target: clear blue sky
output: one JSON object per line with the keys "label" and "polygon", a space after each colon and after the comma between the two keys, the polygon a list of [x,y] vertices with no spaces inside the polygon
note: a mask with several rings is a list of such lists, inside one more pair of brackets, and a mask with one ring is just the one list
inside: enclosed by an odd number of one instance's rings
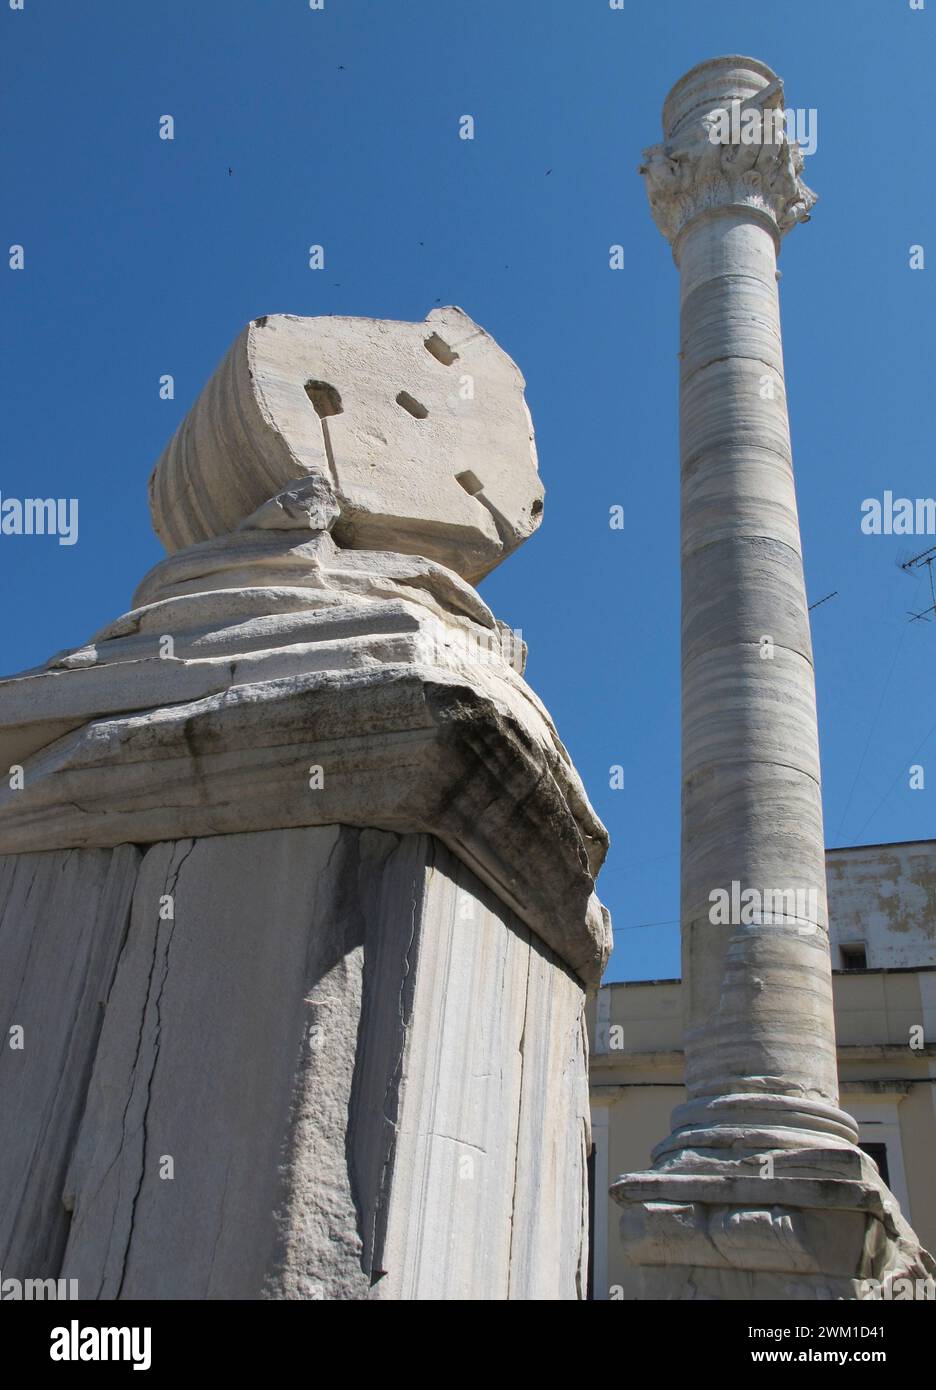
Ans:
{"label": "clear blue sky", "polygon": [[[627,0],[622,12],[602,0],[327,0],[319,13],[302,0],[27,0],[21,13],[2,0],[2,456],[0,488],[5,496],[78,496],[81,538],[69,549],[48,538],[0,536],[5,671],[39,663],[126,609],[137,580],[162,554],[148,522],[145,482],[153,462],[232,339],[248,318],[277,311],[419,319],[436,303],[459,303],[515,357],[526,377],[547,498],[542,530],[483,585],[484,598],[530,642],[529,678],[553,713],[614,843],[600,886],[618,931],[609,979],[678,974],[678,650],[677,275],[635,172],[642,148],[658,140],[662,99],[692,64],[719,53],[744,52],[768,61],[786,80],[788,104],[819,110],[819,144],[805,175],[821,197],[812,222],[787,238],[781,262],[787,376],[810,601],[840,591],[813,614],[829,845],[936,836],[936,624],[905,621],[926,591],[898,571],[896,556],[925,548],[926,538],[868,537],[858,527],[864,497],[933,495],[935,203],[931,142],[935,0],[917,13],[903,0],[708,0]],[[926,271],[909,270],[909,247],[920,242],[931,260]],[[25,271],[6,270],[6,246],[25,245]],[[307,269],[309,244],[326,246],[326,270]],[[926,790],[909,790],[909,763],[927,767]],[[176,400],[158,399],[160,374],[176,377]],[[157,139],[159,116],[175,116],[175,141]],[[608,269],[609,244],[625,246],[625,269]],[[458,118],[475,116],[476,140],[458,139]],[[610,791],[608,767],[623,764],[626,788]],[[625,506],[625,530],[609,529],[609,507]]]}

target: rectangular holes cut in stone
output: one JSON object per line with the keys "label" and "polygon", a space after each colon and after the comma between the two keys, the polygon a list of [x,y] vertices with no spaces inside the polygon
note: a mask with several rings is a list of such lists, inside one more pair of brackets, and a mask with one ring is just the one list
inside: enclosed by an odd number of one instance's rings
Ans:
{"label": "rectangular holes cut in stone", "polygon": [[405,391],[401,391],[396,397],[396,402],[401,406],[412,416],[417,419],[423,419],[427,418],[429,413],[426,407]]}
{"label": "rectangular holes cut in stone", "polygon": [[424,340],[424,346],[431,355],[444,366],[449,367],[460,357],[438,334],[434,332]]}

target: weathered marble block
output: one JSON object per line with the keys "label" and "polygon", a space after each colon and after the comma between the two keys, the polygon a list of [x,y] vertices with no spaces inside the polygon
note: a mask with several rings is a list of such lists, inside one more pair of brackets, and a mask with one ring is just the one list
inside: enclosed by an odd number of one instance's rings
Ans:
{"label": "weathered marble block", "polygon": [[[68,902],[61,896],[43,901],[43,948],[60,963],[58,980],[42,970],[47,995],[37,1022],[20,998],[27,1046],[3,1060],[3,1097],[48,1095],[42,1114],[67,1096],[70,1124],[20,1130],[33,1178],[29,1203],[4,1180],[4,1213],[18,1201],[18,1243],[7,1247],[2,1268],[8,1275],[60,1273],[77,1281],[81,1298],[484,1298],[581,1296],[587,1119],[581,985],[476,879],[431,837],[354,831],[334,826],[162,843],[141,856],[133,849],[6,857],[0,869],[12,884],[0,923],[0,972],[5,979],[30,977],[30,943],[12,922],[28,877],[37,892],[55,876],[82,893],[103,878],[112,898],[95,897],[100,960],[93,986]],[[66,1061],[46,1019],[72,1034]],[[72,1215],[64,1259],[58,1266],[66,1223],[58,1189]],[[65,1175],[61,1137],[78,1137]],[[137,869],[128,921],[128,869]]]}
{"label": "weathered marble block", "polygon": [[[75,1278],[80,1298],[314,1298],[337,1299],[579,1298],[583,1294],[587,1104],[582,983],[437,840],[330,826],[160,843],[141,854],[132,848],[5,856],[0,863],[0,980],[27,984],[4,1009],[24,1027],[24,1048],[0,1053],[0,1101],[16,1140],[0,1172],[2,1267],[7,1276]],[[41,911],[39,942],[22,907],[28,895]]]}

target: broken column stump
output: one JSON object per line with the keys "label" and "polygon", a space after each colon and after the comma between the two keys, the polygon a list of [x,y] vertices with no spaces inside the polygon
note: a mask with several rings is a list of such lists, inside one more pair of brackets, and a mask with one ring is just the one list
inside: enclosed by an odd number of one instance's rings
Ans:
{"label": "broken column stump", "polygon": [[3,1021],[22,1041],[0,1051],[0,1105],[5,1131],[0,1179],[0,1268],[9,1276],[75,1278],[81,1299],[582,1299],[587,1252],[588,1103],[584,1000],[606,961],[611,935],[593,887],[608,842],[546,711],[522,678],[523,642],[496,620],[471,586],[538,526],[543,502],[522,379],[511,360],[460,310],[444,309],[421,324],[268,316],[242,333],[161,458],[150,485],[154,524],[171,552],[140,584],[131,610],[81,646],[0,684],[0,754],[23,775],[0,793],[0,996]]}

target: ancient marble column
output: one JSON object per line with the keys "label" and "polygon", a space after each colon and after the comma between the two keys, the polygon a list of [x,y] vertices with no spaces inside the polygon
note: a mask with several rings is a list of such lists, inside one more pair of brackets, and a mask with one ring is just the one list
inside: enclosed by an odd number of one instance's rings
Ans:
{"label": "ancient marble column", "polygon": [[86,642],[0,684],[0,853],[0,1037],[0,1215],[0,1267],[5,1277],[76,1279],[80,1299],[576,1299],[585,1296],[589,1130],[584,1002],[608,955],[611,929],[593,887],[608,841],[546,710],[523,678],[524,641],[496,619],[473,586],[540,525],[544,500],[521,375],[512,360],[458,308],[443,308],[421,323],[268,315],[245,327],[170,442],[150,479],[152,522],[170,553],[141,580],[130,609]]}
{"label": "ancient marble column", "polygon": [[[859,1275],[902,1268],[904,1245],[913,1264],[913,1233],[899,1234],[896,1203],[856,1144],[857,1128],[839,1106],[827,926],[821,789],[813,665],[792,463],[780,324],[777,260],[783,235],[808,217],[816,197],[801,179],[803,156],[784,134],[782,83],[768,67],[753,59],[727,57],[700,64],[675,84],[663,107],[664,144],[646,152],[642,169],[655,221],[671,245],[681,283],[680,402],[682,625],[682,800],[681,911],[687,1101],[673,1115],[673,1133],[655,1149],[655,1174],[623,1177],[613,1190],[625,1209],[622,1227],[645,1291],[664,1297],[855,1296]],[[819,1180],[840,1179],[834,1204]]]}

